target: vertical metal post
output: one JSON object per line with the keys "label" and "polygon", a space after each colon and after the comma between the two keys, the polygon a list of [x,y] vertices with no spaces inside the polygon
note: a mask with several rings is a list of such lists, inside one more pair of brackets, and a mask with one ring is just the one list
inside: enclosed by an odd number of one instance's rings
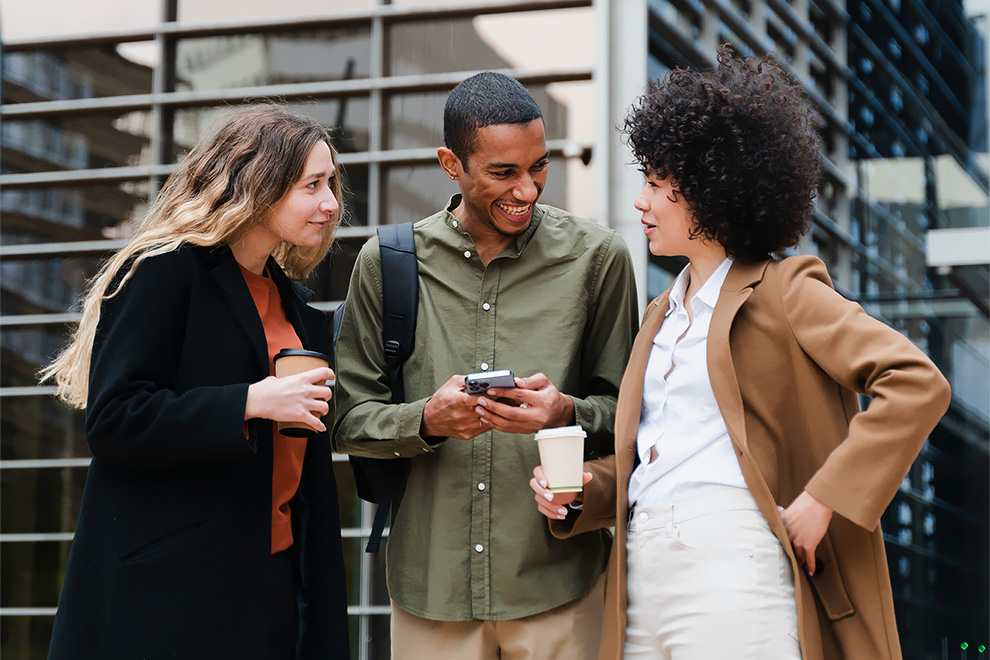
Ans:
{"label": "vertical metal post", "polygon": [[596,220],[616,230],[630,248],[642,311],[647,288],[647,249],[638,213],[632,205],[641,188],[641,178],[633,165],[632,153],[621,141],[615,127],[621,126],[630,106],[645,90],[647,79],[648,41],[648,10],[646,0],[594,0],[594,6],[598,48],[593,76],[598,106],[598,117],[593,154],[595,177],[603,186],[597,199]]}

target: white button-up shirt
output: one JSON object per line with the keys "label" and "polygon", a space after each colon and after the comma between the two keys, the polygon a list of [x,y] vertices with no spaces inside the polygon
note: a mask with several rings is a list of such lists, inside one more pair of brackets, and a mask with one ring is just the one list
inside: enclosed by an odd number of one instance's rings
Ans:
{"label": "white button-up shirt", "polygon": [[[713,311],[733,259],[727,257],[707,280],[690,302],[694,321],[689,319],[683,300],[690,279],[687,266],[676,278],[669,295],[669,309],[655,337],[645,373],[641,415],[637,438],[637,452],[641,462],[632,473],[628,488],[629,502],[641,506],[650,506],[680,499],[723,486],[747,487],[711,386],[707,358],[707,339]],[[657,449],[658,458],[650,463],[652,447]]]}

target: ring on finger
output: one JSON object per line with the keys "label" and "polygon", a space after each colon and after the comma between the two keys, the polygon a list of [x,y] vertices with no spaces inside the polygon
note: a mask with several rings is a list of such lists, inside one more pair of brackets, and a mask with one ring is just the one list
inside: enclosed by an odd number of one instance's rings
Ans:
{"label": "ring on finger", "polygon": [[531,405],[525,402],[521,402],[519,407],[522,408],[529,408],[530,406]]}

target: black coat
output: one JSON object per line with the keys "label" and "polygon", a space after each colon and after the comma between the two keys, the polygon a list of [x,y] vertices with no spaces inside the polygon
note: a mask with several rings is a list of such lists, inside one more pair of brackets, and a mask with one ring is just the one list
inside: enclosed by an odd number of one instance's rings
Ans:
{"label": "black coat", "polygon": [[[269,655],[272,458],[272,421],[257,419],[243,422],[248,385],[270,375],[264,330],[252,298],[229,248],[185,248],[143,261],[118,295],[104,302],[94,344],[85,432],[93,456],[54,628],[49,659],[267,659]],[[301,572],[299,658],[348,658],[348,647],[344,573],[337,496],[329,437],[323,432],[308,441],[300,487],[291,504],[295,552]],[[325,315],[304,303],[313,293],[288,279],[271,259],[268,264],[289,319],[306,349],[325,350]]]}

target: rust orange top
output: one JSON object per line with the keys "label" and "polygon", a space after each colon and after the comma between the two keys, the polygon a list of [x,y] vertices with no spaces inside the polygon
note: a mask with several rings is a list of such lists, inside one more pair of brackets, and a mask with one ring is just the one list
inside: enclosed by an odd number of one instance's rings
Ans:
{"label": "rust orange top", "polygon": [[[272,554],[285,550],[292,545],[291,515],[289,502],[296,492],[299,486],[308,438],[295,438],[279,434],[277,424],[273,423],[272,525],[271,544]],[[282,348],[303,348],[301,341],[287,318],[275,283],[266,275],[258,275],[241,267],[241,271],[251,293],[264,327],[268,352],[270,374],[275,375],[273,358]]]}

